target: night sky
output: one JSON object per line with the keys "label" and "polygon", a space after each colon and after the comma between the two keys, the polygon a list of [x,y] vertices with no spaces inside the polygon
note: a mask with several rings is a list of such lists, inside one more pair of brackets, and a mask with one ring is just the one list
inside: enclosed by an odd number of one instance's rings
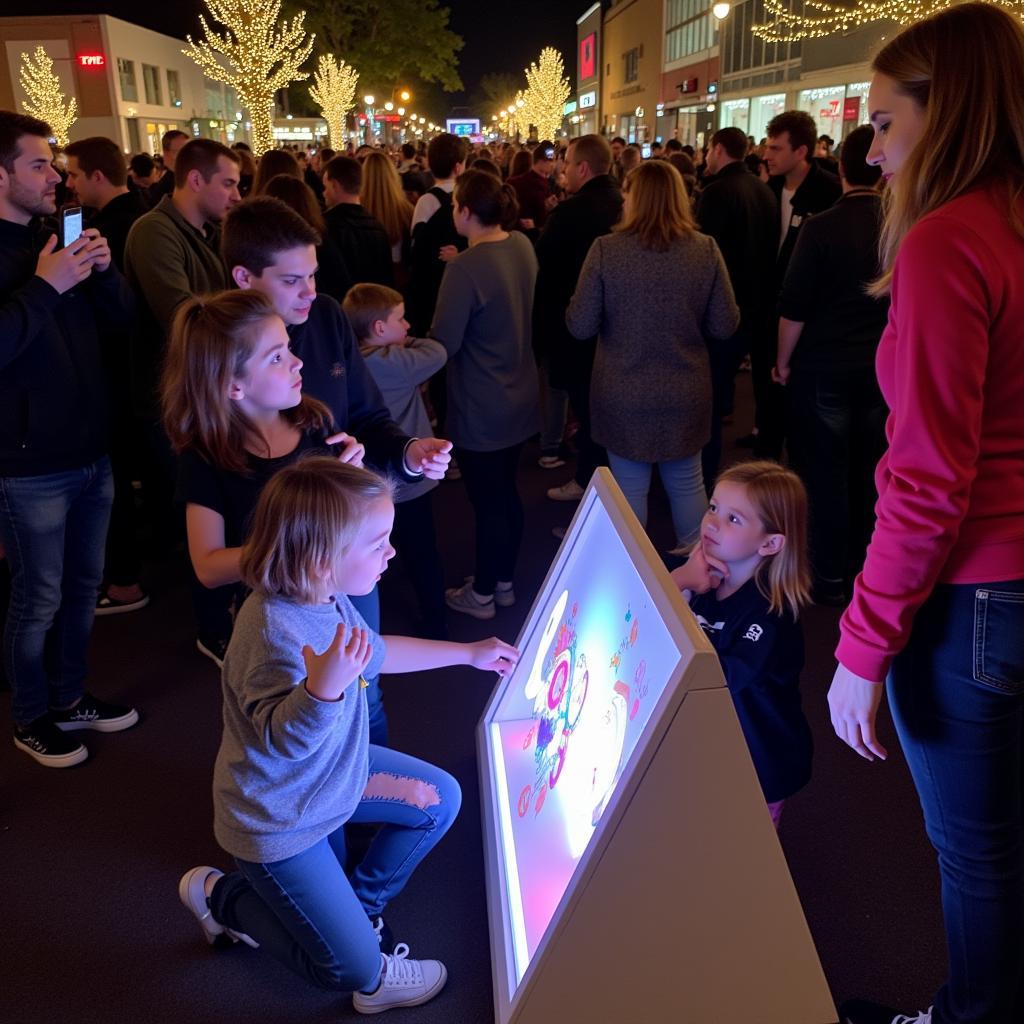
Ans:
{"label": "night sky", "polygon": [[[468,95],[473,93],[481,76],[491,72],[507,72],[522,77],[522,71],[546,44],[561,49],[570,83],[575,84],[575,20],[590,4],[590,0],[508,0],[500,5],[481,0],[441,0],[452,11],[451,26],[466,42],[459,56],[459,73],[468,92],[449,96],[451,105],[465,104]],[[186,33],[198,33],[198,14],[206,9],[200,0],[176,0],[172,3],[148,3],[135,0],[10,0],[4,6],[4,14],[84,14],[107,13],[152,29],[183,38]],[[447,111],[437,110],[432,113],[442,117]]]}

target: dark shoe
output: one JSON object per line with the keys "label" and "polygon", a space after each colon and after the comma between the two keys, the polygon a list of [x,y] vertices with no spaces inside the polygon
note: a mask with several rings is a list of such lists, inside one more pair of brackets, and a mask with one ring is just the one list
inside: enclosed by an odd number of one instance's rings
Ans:
{"label": "dark shoe", "polygon": [[150,599],[149,595],[143,593],[141,597],[130,601],[121,601],[110,596],[109,591],[105,588],[100,591],[96,604],[95,615],[99,616],[112,615],[131,612],[146,607],[149,603]]}
{"label": "dark shoe", "polygon": [[736,447],[743,448],[754,448],[755,444],[757,443],[758,435],[752,432],[736,439],[734,443]]}
{"label": "dark shoe", "polygon": [[54,723],[49,715],[44,715],[24,727],[15,726],[14,737],[14,744],[43,766],[54,768],[65,768],[81,763],[87,759],[88,751],[82,743],[64,734]]}
{"label": "dark shoe", "polygon": [[51,709],[51,718],[57,727],[65,732],[86,729],[102,732],[115,732],[127,729],[139,722],[139,716],[136,709],[104,702],[86,693],[74,707],[62,710]]}
{"label": "dark shoe", "polygon": [[198,651],[215,663],[218,669],[223,669],[223,661],[229,643],[228,639],[216,640],[197,638],[196,645]]}
{"label": "dark shoe", "polygon": [[839,1009],[841,1024],[931,1024],[931,1007],[926,1011],[915,1014],[905,1014],[891,1007],[870,1001],[857,999],[844,1002]]}

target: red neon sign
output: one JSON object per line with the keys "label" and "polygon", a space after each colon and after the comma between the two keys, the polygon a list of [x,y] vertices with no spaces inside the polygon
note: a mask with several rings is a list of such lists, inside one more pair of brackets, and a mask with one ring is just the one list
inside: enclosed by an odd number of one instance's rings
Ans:
{"label": "red neon sign", "polygon": [[101,54],[80,54],[77,59],[80,67],[105,67],[105,56]]}

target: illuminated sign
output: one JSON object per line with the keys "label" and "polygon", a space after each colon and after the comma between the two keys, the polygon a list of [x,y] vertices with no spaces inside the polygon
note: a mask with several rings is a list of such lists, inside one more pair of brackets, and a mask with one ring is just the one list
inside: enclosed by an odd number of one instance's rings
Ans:
{"label": "illuminated sign", "polygon": [[592,91],[585,93],[579,95],[579,108],[583,109],[595,107],[597,96],[596,91]]}
{"label": "illuminated sign", "polygon": [[101,54],[80,54],[77,59],[80,67],[105,67],[105,56]]}
{"label": "illuminated sign", "polygon": [[580,42],[579,53],[579,79],[583,81],[596,76],[596,33],[591,33]]}
{"label": "illuminated sign", "polygon": [[479,135],[481,130],[479,119],[446,119],[446,130],[451,134],[462,137],[467,137]]}

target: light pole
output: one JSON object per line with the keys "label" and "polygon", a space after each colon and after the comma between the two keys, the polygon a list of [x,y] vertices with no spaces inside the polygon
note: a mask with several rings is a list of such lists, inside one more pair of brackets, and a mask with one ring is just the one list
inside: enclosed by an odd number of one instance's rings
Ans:
{"label": "light pole", "polygon": [[[714,124],[723,66],[722,61],[722,46],[720,41],[719,46],[719,74],[714,95],[710,93],[711,52],[709,44],[706,74],[707,79],[705,92],[706,102],[706,111],[710,116],[706,119],[705,144],[709,141]],[[721,23],[727,18],[731,10],[731,4],[722,0],[713,5],[711,10],[714,20],[714,27],[716,31],[720,30]]]}
{"label": "light pole", "polygon": [[372,94],[368,94],[363,97],[367,112],[367,132],[365,141],[367,145],[373,145],[374,125],[374,108],[375,98]]}

